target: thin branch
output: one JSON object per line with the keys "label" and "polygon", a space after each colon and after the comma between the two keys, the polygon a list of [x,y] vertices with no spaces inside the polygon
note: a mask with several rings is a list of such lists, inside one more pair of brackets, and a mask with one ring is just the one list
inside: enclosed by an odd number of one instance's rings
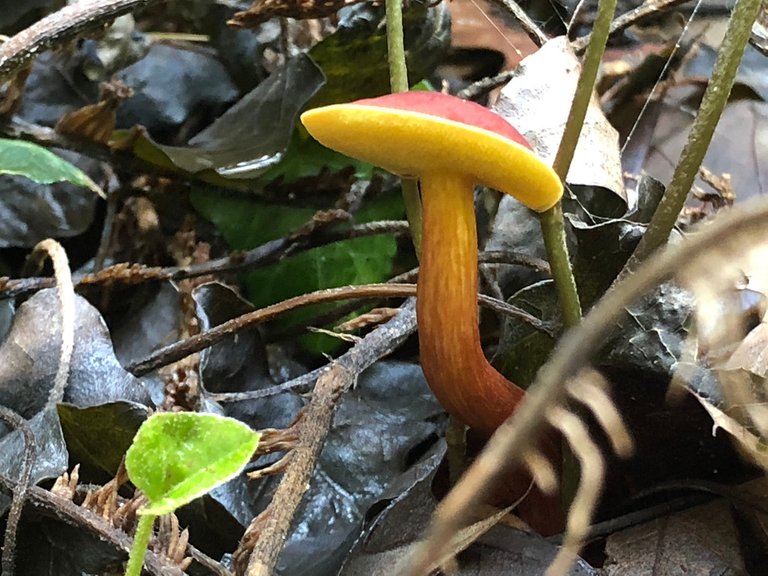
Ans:
{"label": "thin branch", "polygon": [[[610,36],[620,32],[646,18],[658,15],[662,11],[673,8],[686,2],[688,0],[648,0],[640,6],[629,11],[615,18],[611,24],[610,29]],[[591,33],[571,41],[571,46],[576,53],[581,52],[587,47],[591,40]]]}
{"label": "thin branch", "polygon": [[78,2],[72,3],[40,20],[7,40],[0,47],[0,82],[4,82],[13,76],[25,65],[45,51],[59,46],[84,34],[94,31],[99,31],[117,17],[130,12],[137,8],[159,3],[165,0],[81,0]]}
{"label": "thin branch", "polygon": [[[180,360],[185,357],[211,346],[223,338],[258,323],[265,322],[294,309],[310,305],[350,299],[391,298],[400,298],[416,296],[416,284],[369,284],[367,285],[350,286],[321,290],[291,298],[278,303],[243,315],[218,325],[211,329],[156,351],[147,358],[126,367],[126,370],[140,377],[160,367]],[[480,295],[478,298],[480,302],[499,312],[522,319],[537,329],[551,335],[550,328],[538,319],[520,309],[503,302]]]}
{"label": "thin branch", "polygon": [[[114,528],[103,518],[87,509],[81,507],[69,500],[37,486],[30,486],[28,490],[28,497],[27,502],[40,512],[83,529],[100,540],[127,554],[130,549],[132,539],[124,531]],[[148,551],[145,560],[145,568],[152,574],[158,576],[185,576],[185,573],[164,556]],[[0,474],[0,489],[6,492],[12,492],[15,488],[16,483]],[[223,576],[225,572],[219,572]]]}
{"label": "thin branch", "polygon": [[286,471],[267,509],[255,518],[243,538],[240,549],[246,552],[251,549],[246,576],[268,576],[272,574],[293,518],[304,493],[309,485],[316,461],[330,428],[338,399],[356,382],[358,375],[376,361],[396,350],[416,328],[415,300],[411,299],[404,304],[397,316],[385,324],[375,329],[359,342],[348,352],[332,363],[331,368],[318,379],[313,391],[312,398],[296,424],[298,439],[298,445],[291,451]]}
{"label": "thin branch", "polygon": [[545,415],[550,408],[563,402],[567,394],[566,386],[571,375],[576,374],[599,344],[615,329],[616,322],[624,313],[627,306],[658,284],[670,278],[711,249],[730,249],[737,253],[757,235],[763,235],[768,217],[768,202],[757,200],[721,215],[701,232],[666,250],[643,265],[638,271],[610,289],[582,321],[579,327],[564,336],[549,361],[541,368],[520,409],[497,430],[483,451],[460,481],[442,501],[434,517],[427,539],[402,561],[395,573],[411,576],[420,576],[433,559],[440,556],[451,536],[471,521],[471,515],[495,483],[501,480],[509,469],[521,462],[522,458],[532,447],[546,426]]}
{"label": "thin branch", "polygon": [[[244,392],[208,394],[206,398],[223,403],[244,401],[267,397],[289,390],[302,389],[309,386],[330,369],[330,365],[326,365],[291,380],[274,386],[259,390]],[[478,300],[480,304],[498,313],[521,320],[536,329],[554,338],[554,333],[552,328],[524,311],[509,304],[480,294]],[[402,290],[401,296],[415,296],[416,292],[413,287],[408,287]],[[408,285],[400,284],[396,286],[404,287]]]}
{"label": "thin branch", "polygon": [[512,14],[518,21],[531,40],[540,47],[550,39],[527,14],[515,0],[492,0],[498,5]]}
{"label": "thin branch", "polygon": [[[139,264],[121,263],[103,269],[95,273],[75,275],[74,282],[77,289],[85,286],[106,285],[121,283],[128,285],[152,281],[175,281],[202,276],[235,272],[257,266],[261,266],[276,262],[287,255],[340,241],[374,235],[385,234],[399,235],[408,233],[408,225],[403,221],[380,221],[350,226],[346,229],[328,230],[321,226],[306,226],[286,236],[268,242],[246,252],[232,254],[228,256],[203,263],[180,267],[147,267]],[[27,293],[54,286],[55,282],[53,278],[43,277],[12,279],[0,278],[0,299],[13,298]]]}
{"label": "thin branch", "polygon": [[371,285],[351,286],[322,290],[298,296],[264,308],[248,313],[218,325],[211,329],[156,351],[145,359],[129,366],[125,369],[137,376],[142,376],[160,367],[179,360],[189,355],[200,351],[212,345],[221,339],[255,324],[267,321],[295,308],[315,304],[332,302],[354,298],[381,298],[410,296],[415,294],[416,285],[403,285],[369,284]]}

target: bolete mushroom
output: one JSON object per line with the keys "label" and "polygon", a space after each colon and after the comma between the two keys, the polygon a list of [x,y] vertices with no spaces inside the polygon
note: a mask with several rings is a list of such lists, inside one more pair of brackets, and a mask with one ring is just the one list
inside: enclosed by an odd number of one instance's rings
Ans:
{"label": "bolete mushroom", "polygon": [[512,413],[525,393],[494,369],[485,357],[480,342],[477,307],[477,236],[473,197],[474,185],[481,184],[511,195],[534,211],[545,211],[557,203],[562,196],[562,185],[553,170],[537,157],[523,137],[506,120],[482,106],[444,94],[424,92],[407,92],[308,110],[300,118],[311,135],[322,144],[347,155],[374,164],[399,175],[419,177],[423,204],[422,247],[417,297],[417,310],[421,364],[430,387],[443,407],[457,419],[472,428],[491,433]]}

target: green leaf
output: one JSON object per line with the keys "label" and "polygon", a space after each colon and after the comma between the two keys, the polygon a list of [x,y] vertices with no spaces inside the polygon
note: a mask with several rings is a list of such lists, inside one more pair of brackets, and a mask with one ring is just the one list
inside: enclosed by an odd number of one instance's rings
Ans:
{"label": "green leaf", "polygon": [[151,504],[141,511],[145,514],[161,515],[169,513],[220,485],[237,475],[247,463],[258,445],[260,434],[237,420],[212,414],[185,413],[159,413],[152,416],[142,425],[126,455],[125,465],[129,476],[134,485],[146,494]]}
{"label": "green leaf", "polygon": [[[397,246],[394,238],[382,235],[337,242],[293,255],[277,263],[249,273],[245,277],[246,290],[250,301],[257,307],[263,307],[291,297],[317,290],[345,285],[378,282],[385,280],[390,273]],[[229,244],[236,249],[247,250],[295,230],[309,220],[314,213],[314,209],[291,207],[264,203],[252,198],[238,198],[195,192],[191,197],[194,206],[205,217],[215,224]],[[355,215],[356,222],[401,218],[403,211],[399,193],[373,200]],[[281,316],[275,325],[283,329],[303,323],[306,319],[317,315],[319,310],[332,310],[336,305],[331,304],[303,309]],[[302,339],[304,346],[316,352],[333,340],[326,336],[311,335]]]}
{"label": "green leaf", "polygon": [[41,184],[48,184],[65,181],[70,183],[88,188],[105,198],[105,193],[94,181],[78,168],[55,154],[36,144],[19,140],[5,139],[0,139],[0,174],[17,175],[23,176]]}

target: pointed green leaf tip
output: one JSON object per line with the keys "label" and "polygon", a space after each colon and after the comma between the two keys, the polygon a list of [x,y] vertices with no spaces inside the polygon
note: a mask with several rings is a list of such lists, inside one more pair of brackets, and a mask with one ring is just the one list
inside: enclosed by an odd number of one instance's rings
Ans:
{"label": "pointed green leaf tip", "polygon": [[151,504],[140,512],[144,514],[160,515],[169,513],[231,479],[240,472],[250,459],[258,445],[260,435],[238,420],[217,415],[185,412],[154,414],[142,425],[126,455],[125,465],[129,476],[134,485],[146,494]]}
{"label": "pointed green leaf tip", "polygon": [[7,139],[0,139],[0,174],[17,175],[23,176],[41,184],[48,184],[66,181],[75,185],[87,187],[103,198],[107,198],[105,192],[89,177],[78,168],[57,155],[38,145],[29,142]]}

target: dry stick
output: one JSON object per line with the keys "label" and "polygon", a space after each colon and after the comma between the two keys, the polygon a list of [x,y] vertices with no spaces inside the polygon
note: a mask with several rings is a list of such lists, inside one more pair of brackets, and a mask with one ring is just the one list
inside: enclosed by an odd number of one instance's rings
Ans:
{"label": "dry stick", "polygon": [[[174,281],[208,275],[235,272],[259,265],[264,265],[275,262],[287,255],[344,240],[382,234],[400,235],[409,233],[407,223],[403,221],[378,221],[353,226],[343,230],[326,230],[318,226],[313,229],[302,229],[289,235],[268,242],[248,251],[190,266],[161,268],[125,263],[117,264],[91,274],[75,275],[74,280],[77,287],[118,283],[133,284],[150,281]],[[0,299],[11,298],[55,285],[55,279],[44,277],[17,279],[0,279]]]}
{"label": "dry stick", "polygon": [[298,444],[293,450],[286,470],[268,508],[252,522],[252,527],[258,526],[259,532],[248,563],[247,576],[268,576],[272,574],[289,529],[292,520],[310,481],[315,463],[328,433],[339,397],[353,385],[360,373],[380,358],[394,351],[416,329],[415,300],[411,299],[404,304],[396,317],[374,330],[333,363],[331,369],[317,380],[310,402],[297,424]]}
{"label": "dry stick", "polygon": [[566,334],[547,363],[542,367],[519,410],[498,429],[480,455],[458,483],[441,502],[436,512],[426,540],[404,559],[393,573],[409,576],[422,576],[435,558],[440,557],[453,534],[471,522],[472,513],[495,483],[501,480],[509,469],[520,462],[544,429],[546,422],[545,415],[550,408],[563,402],[567,394],[566,386],[570,377],[578,373],[593,351],[615,328],[616,322],[625,312],[625,307],[663,281],[668,279],[714,246],[721,250],[731,248],[736,255],[758,235],[763,235],[768,215],[768,203],[758,199],[719,217],[699,234],[669,248],[643,265],[637,272],[615,286],[596,304],[577,329]]}
{"label": "dry stick", "polygon": [[56,47],[85,33],[99,30],[117,17],[130,12],[137,8],[159,3],[165,0],[82,0],[66,6],[42,19],[5,41],[0,47],[0,82],[8,80],[25,65],[44,51]]}
{"label": "dry stick", "polygon": [[20,519],[29,488],[30,480],[35,460],[37,448],[34,435],[27,421],[14,411],[0,404],[0,419],[21,433],[24,445],[24,453],[21,465],[20,477],[12,489],[12,499],[7,519],[2,554],[2,576],[13,576],[15,569],[15,560],[16,538]]}
{"label": "dry stick", "polygon": [[[246,392],[209,394],[205,397],[211,400],[224,403],[245,401],[272,396],[288,390],[299,389],[309,386],[330,369],[332,365],[326,365],[291,380],[265,389]],[[517,318],[549,336],[554,337],[553,330],[536,318],[522,310],[504,302],[479,294],[478,299],[480,304],[494,311],[507,316]],[[400,284],[399,287],[405,287],[400,295],[404,297],[411,297],[416,295],[415,285],[411,286]]]}
{"label": "dry stick", "polygon": [[515,0],[492,0],[498,5],[512,14],[518,21],[531,40],[540,48],[550,39],[527,14]]}
{"label": "dry stick", "polygon": [[[332,302],[354,298],[383,298],[416,296],[416,284],[369,284],[321,290],[295,297],[243,315],[218,325],[211,329],[156,351],[147,358],[124,368],[138,377],[142,376],[160,367],[177,361],[189,355],[200,351],[214,344],[223,338],[254,324],[267,321],[295,308],[309,305]],[[479,301],[505,314],[519,318],[530,324],[535,328],[549,333],[548,327],[539,320],[522,310],[505,303],[480,296]]]}
{"label": "dry stick", "polygon": [[[109,544],[127,554],[131,546],[131,538],[123,531],[113,527],[103,518],[87,509],[81,507],[69,500],[37,486],[31,486],[28,490],[27,503],[31,505],[37,510],[66,523],[80,527],[100,540]],[[169,559],[149,551],[145,558],[145,568],[151,573],[157,576],[185,576],[184,572],[176,566]],[[5,492],[15,491],[15,483],[0,474],[0,488]],[[232,576],[226,571],[218,571],[218,576]]]}
{"label": "dry stick", "polygon": [[[664,10],[672,8],[686,2],[688,0],[649,0],[640,6],[625,13],[615,18],[610,27],[610,35],[617,33],[642,20],[649,17],[655,16]],[[591,33],[571,41],[571,46],[576,53],[581,52],[587,47],[591,39]]]}

